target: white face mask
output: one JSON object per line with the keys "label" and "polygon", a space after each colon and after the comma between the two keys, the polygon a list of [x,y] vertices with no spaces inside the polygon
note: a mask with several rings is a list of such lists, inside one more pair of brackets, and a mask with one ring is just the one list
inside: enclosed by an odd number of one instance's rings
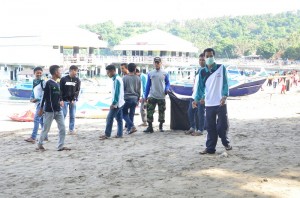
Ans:
{"label": "white face mask", "polygon": [[206,65],[211,65],[215,62],[215,58],[214,57],[210,57],[205,59]]}

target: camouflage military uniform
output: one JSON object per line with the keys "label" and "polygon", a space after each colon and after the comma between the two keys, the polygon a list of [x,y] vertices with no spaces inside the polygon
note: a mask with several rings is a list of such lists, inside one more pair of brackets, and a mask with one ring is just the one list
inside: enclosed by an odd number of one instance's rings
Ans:
{"label": "camouflage military uniform", "polygon": [[147,122],[153,122],[153,115],[155,111],[156,105],[157,104],[158,104],[159,116],[158,120],[160,123],[164,123],[165,121],[165,116],[166,104],[165,99],[157,99],[150,97],[148,98],[147,109]]}

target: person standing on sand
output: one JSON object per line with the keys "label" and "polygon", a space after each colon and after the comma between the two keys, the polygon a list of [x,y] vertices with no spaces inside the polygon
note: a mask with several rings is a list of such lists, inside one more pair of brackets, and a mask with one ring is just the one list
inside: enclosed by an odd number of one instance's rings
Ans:
{"label": "person standing on sand", "polygon": [[125,76],[122,78],[124,87],[124,97],[125,103],[123,107],[123,119],[125,120],[127,127],[127,134],[131,134],[137,131],[136,126],[135,128],[133,117],[134,119],[135,109],[138,103],[141,93],[140,94],[141,86],[141,81],[139,77],[135,73],[136,69],[136,65],[133,63],[129,63],[128,66],[129,73]]}
{"label": "person standing on sand", "polygon": [[111,93],[112,93],[112,103],[110,106],[110,110],[107,116],[106,121],[105,135],[101,135],[99,139],[102,140],[110,139],[111,135],[114,118],[116,118],[117,122],[117,134],[114,138],[122,138],[123,134],[123,111],[122,111],[124,103],[125,103],[124,98],[124,88],[122,78],[116,73],[116,69],[114,65],[108,65],[106,68],[107,75],[113,80],[113,85]]}
{"label": "person standing on sand", "polygon": [[143,100],[144,96],[144,93],[146,89],[147,79],[147,75],[143,73],[141,73],[137,68],[136,71],[136,75],[140,76],[141,81],[142,93],[142,99],[139,101],[141,102],[140,109],[141,118],[143,123],[138,126],[148,126],[147,121],[147,117],[145,101]]}
{"label": "person standing on sand", "polygon": [[205,104],[206,110],[206,126],[208,134],[207,133],[206,147],[204,151],[200,152],[200,154],[214,154],[216,150],[215,148],[218,140],[218,135],[221,139],[222,143],[226,150],[230,150],[233,148],[229,143],[228,137],[227,135],[229,126],[228,121],[227,111],[226,100],[228,96],[228,85],[227,72],[225,66],[223,65],[216,64],[214,58],[215,52],[212,48],[208,48],[204,50],[206,66],[200,71],[199,76],[199,80],[196,95],[193,102],[193,107],[196,108],[199,100],[201,104]]}
{"label": "person standing on sand", "polygon": [[[199,73],[205,66],[205,60],[204,55],[203,53],[199,55],[199,63],[200,67],[195,76],[195,80],[193,90],[192,98],[190,101],[189,107],[188,110],[188,116],[190,124],[190,128],[189,131],[185,132],[185,134],[195,136],[203,135],[203,132],[205,128],[205,105],[198,102],[197,107],[199,108],[193,108],[193,106],[192,104],[194,96],[196,95],[199,77]],[[197,123],[195,118],[197,117],[196,115],[198,112],[198,117],[199,125],[200,126],[196,127],[196,123]],[[196,131],[197,127],[199,129]]]}
{"label": "person standing on sand", "polygon": [[[63,113],[61,107],[63,107],[63,102],[61,97],[60,96],[60,87],[57,81],[61,76],[60,69],[61,68],[57,65],[52,65],[49,69],[50,73],[53,77],[51,79],[47,81],[44,91],[44,93],[43,98],[41,103],[41,107],[38,114],[42,116],[44,112],[44,127],[40,136],[38,143],[37,150],[39,150],[44,151],[45,149],[43,146],[43,142],[47,136],[51,126],[53,119],[55,119],[56,120],[59,131],[58,142],[57,150],[59,151],[68,150],[72,150],[64,146],[65,136],[66,131],[65,130],[65,126]],[[44,108],[45,105],[45,110]]]}
{"label": "person standing on sand", "polygon": [[165,116],[166,104],[165,97],[167,94],[169,90],[170,84],[169,80],[169,76],[167,72],[161,69],[162,62],[160,57],[156,57],[154,58],[155,70],[149,72],[148,75],[147,82],[144,99],[147,103],[147,116],[148,128],[142,132],[148,133],[152,133],[154,132],[152,124],[153,120],[153,115],[155,110],[156,104],[158,104],[159,116],[158,120],[160,124],[159,123],[159,128],[160,132],[164,132],[163,128],[163,124],[165,121]]}
{"label": "person standing on sand", "polygon": [[62,77],[60,81],[60,89],[61,97],[64,103],[63,110],[64,117],[65,119],[69,109],[69,133],[70,135],[75,134],[75,124],[76,104],[77,100],[78,102],[78,98],[80,91],[81,80],[77,77],[78,67],[74,65],[71,65],[69,69],[69,75]]}
{"label": "person standing on sand", "polygon": [[[34,126],[32,132],[31,137],[25,139],[26,142],[35,143],[35,142],[37,138],[37,134],[39,127],[40,124],[42,129],[43,127],[43,117],[38,115],[38,113],[41,107],[41,101],[44,93],[45,81],[41,79],[41,78],[43,74],[43,69],[40,67],[35,67],[33,71],[35,76],[35,78],[33,81],[33,88],[32,93],[30,98],[30,102],[34,103],[36,108],[36,111],[34,115]],[[48,137],[46,135],[45,140],[46,141],[48,141]]]}

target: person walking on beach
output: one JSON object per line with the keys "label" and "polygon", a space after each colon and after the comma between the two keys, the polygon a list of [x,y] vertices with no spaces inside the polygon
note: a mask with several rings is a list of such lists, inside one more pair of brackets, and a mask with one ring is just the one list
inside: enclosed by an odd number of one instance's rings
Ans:
{"label": "person walking on beach", "polygon": [[[195,76],[195,80],[193,90],[192,98],[190,101],[189,107],[188,110],[188,116],[190,125],[190,129],[184,134],[191,134],[192,136],[196,136],[203,135],[203,133],[205,126],[205,105],[200,103],[199,101],[197,104],[197,108],[193,108],[192,102],[193,104],[193,98],[195,97],[197,90],[198,83],[199,77],[199,73],[205,66],[205,60],[203,52],[199,57],[199,62],[200,68],[197,72]],[[198,127],[196,127],[197,122],[196,119],[198,113]]]}
{"label": "person walking on beach", "polygon": [[71,135],[75,133],[75,124],[76,104],[77,100],[78,102],[78,98],[80,91],[81,80],[77,77],[78,67],[74,65],[71,65],[69,69],[69,75],[62,77],[60,81],[60,89],[61,97],[63,101],[64,104],[63,109],[64,118],[66,118],[69,109],[69,134]]}
{"label": "person walking on beach", "polygon": [[206,147],[204,151],[200,152],[200,154],[214,154],[216,150],[215,148],[218,140],[218,135],[221,139],[222,143],[226,150],[230,150],[233,148],[229,143],[228,137],[227,135],[229,126],[228,121],[227,111],[226,100],[228,96],[228,85],[227,72],[225,66],[223,65],[216,64],[214,58],[215,52],[212,48],[208,48],[204,50],[206,66],[200,71],[199,76],[199,80],[196,94],[194,98],[193,107],[196,108],[199,100],[201,104],[205,104],[206,110],[206,126],[208,134],[207,133]]}
{"label": "person walking on beach", "polygon": [[140,109],[141,118],[143,123],[138,126],[148,126],[147,121],[147,117],[145,101],[143,100],[144,96],[144,94],[146,87],[147,79],[147,75],[143,73],[141,73],[137,68],[136,71],[136,75],[140,76],[141,81],[142,93],[142,99],[139,101],[141,102]]}
{"label": "person walking on beach", "polygon": [[136,74],[136,66],[133,62],[128,64],[128,69],[129,73],[125,76],[123,77],[124,93],[124,97],[125,103],[123,107],[123,119],[125,120],[127,127],[127,134],[131,134],[137,131],[136,126],[135,128],[133,117],[134,119],[135,109],[138,103],[141,93],[140,94],[141,88],[141,82],[140,78]]}
{"label": "person walking on beach", "polygon": [[111,135],[114,118],[117,120],[117,134],[114,138],[122,138],[123,134],[123,111],[122,111],[124,103],[125,103],[124,98],[124,88],[122,79],[116,72],[116,67],[113,65],[108,65],[106,68],[107,75],[113,80],[113,85],[111,93],[112,93],[112,103],[110,106],[110,110],[107,116],[106,121],[105,135],[101,135],[99,139],[102,140],[110,139]]}
{"label": "person walking on beach", "polygon": [[155,110],[156,104],[158,105],[159,115],[158,122],[159,120],[159,128],[160,132],[164,132],[163,128],[163,124],[165,121],[165,116],[166,104],[165,97],[169,91],[170,84],[169,80],[169,76],[167,72],[161,69],[162,62],[160,57],[156,57],[154,58],[155,70],[149,72],[148,75],[147,82],[144,99],[147,103],[147,116],[148,128],[143,132],[148,133],[152,133],[154,132],[152,124],[153,120],[153,115]]}
{"label": "person walking on beach", "polygon": [[[44,126],[41,134],[39,138],[37,149],[38,150],[44,151],[45,149],[43,146],[43,142],[47,136],[50,129],[52,123],[54,118],[56,120],[59,131],[58,142],[57,150],[59,151],[68,150],[72,150],[67,147],[64,147],[65,135],[66,132],[63,113],[61,107],[63,106],[63,102],[60,96],[60,87],[58,83],[57,84],[57,79],[61,78],[60,67],[57,65],[52,65],[49,69],[50,73],[53,77],[49,80],[48,80],[45,86],[43,98],[41,103],[41,107],[38,114],[42,116],[44,112]],[[45,110],[44,108],[45,105]]]}
{"label": "person walking on beach", "polygon": [[279,76],[278,72],[275,72],[274,76],[273,77],[273,88],[276,89],[278,82],[278,76]]}
{"label": "person walking on beach", "polygon": [[[32,132],[31,137],[25,139],[26,142],[35,143],[36,139],[37,139],[37,135],[39,127],[39,124],[43,129],[43,117],[38,115],[38,113],[41,107],[41,102],[44,92],[44,88],[46,83],[45,81],[41,79],[43,74],[43,69],[40,67],[35,67],[33,71],[35,76],[35,78],[33,81],[33,88],[32,93],[30,98],[30,102],[34,103],[36,108],[36,110],[34,116],[34,126]],[[46,142],[48,138],[49,137],[45,137]]]}
{"label": "person walking on beach", "polygon": [[122,76],[124,76],[128,74],[129,73],[128,68],[128,67],[127,63],[122,63],[121,66],[121,70]]}

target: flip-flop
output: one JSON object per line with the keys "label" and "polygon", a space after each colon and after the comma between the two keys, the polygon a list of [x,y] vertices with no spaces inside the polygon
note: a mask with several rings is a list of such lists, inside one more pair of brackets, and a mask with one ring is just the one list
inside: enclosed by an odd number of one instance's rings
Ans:
{"label": "flip-flop", "polygon": [[122,138],[122,136],[115,135],[114,138]]}
{"label": "flip-flop", "polygon": [[65,151],[63,150],[67,151],[70,151],[71,149],[67,147],[63,147],[57,150],[58,151]]}
{"label": "flip-flop", "polygon": [[41,145],[37,147],[36,150],[39,151],[45,151],[46,149]]}
{"label": "flip-flop", "polygon": [[101,137],[100,135],[99,140],[105,140],[110,138],[104,135],[102,136]]}

